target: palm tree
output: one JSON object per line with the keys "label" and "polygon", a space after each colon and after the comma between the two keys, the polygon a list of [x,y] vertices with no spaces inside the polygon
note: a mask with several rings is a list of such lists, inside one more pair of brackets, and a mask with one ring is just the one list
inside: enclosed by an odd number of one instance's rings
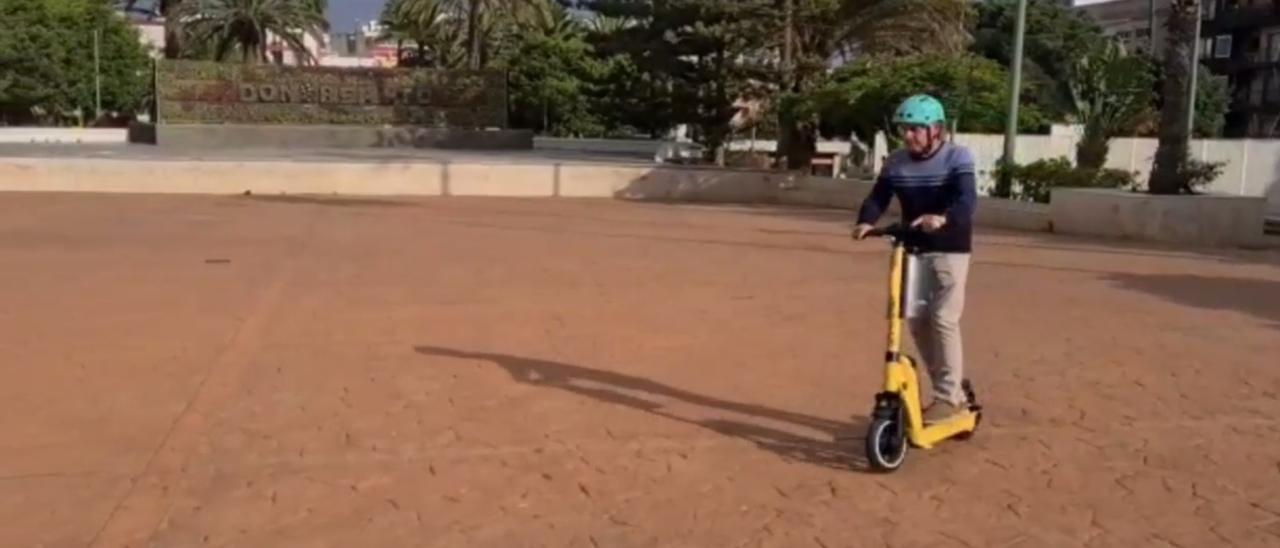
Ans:
{"label": "palm tree", "polygon": [[1182,174],[1188,158],[1189,132],[1188,107],[1192,99],[1189,81],[1195,49],[1195,27],[1201,6],[1199,0],[1172,0],[1167,25],[1167,44],[1164,56],[1164,81],[1161,95],[1163,99],[1158,134],[1158,145],[1148,186],[1149,192],[1156,194],[1177,194],[1190,189]]}
{"label": "palm tree", "polygon": [[570,14],[569,10],[554,0],[504,0],[498,4],[498,9],[506,22],[514,26],[517,31],[533,29],[543,36],[560,36],[574,33],[581,29],[578,23]]}
{"label": "palm tree", "polygon": [[388,0],[382,15],[382,21],[387,30],[385,36],[397,40],[403,51],[405,43],[413,43],[417,49],[411,53],[417,60],[405,59],[410,63],[441,67],[480,69],[498,56],[497,51],[509,35],[533,29],[546,33],[546,25],[559,25],[564,8],[552,0]]}
{"label": "palm tree", "polygon": [[611,35],[622,31],[635,25],[636,23],[633,19],[622,17],[611,17],[598,14],[594,14],[591,18],[587,20],[587,26],[590,33],[598,35]]}
{"label": "palm tree", "polygon": [[268,48],[271,38],[277,38],[304,63],[316,61],[305,42],[305,35],[315,36],[329,28],[324,12],[326,0],[184,0],[176,11],[187,37],[212,45],[215,59],[221,61],[234,51],[239,51],[242,63],[268,62]]}
{"label": "palm tree", "polygon": [[1105,39],[1091,46],[1069,69],[1066,79],[1074,107],[1076,122],[1083,125],[1084,133],[1077,146],[1077,165],[1084,168],[1099,169],[1105,165],[1110,139],[1131,127],[1149,112],[1154,95],[1154,69],[1145,58],[1126,54],[1122,45]]}
{"label": "palm tree", "polygon": [[[455,67],[464,57],[460,32],[461,26],[456,19],[449,0],[391,0],[385,5],[381,21],[385,29],[384,37],[396,40],[400,65],[411,66]],[[406,42],[414,44],[412,51],[405,47]]]}
{"label": "palm tree", "polygon": [[522,24],[531,21],[545,20],[554,9],[560,6],[552,0],[453,0],[459,3],[456,9],[465,15],[465,30],[467,49],[467,67],[473,70],[482,69],[494,56],[492,50],[497,42],[501,41],[502,27],[513,24],[518,32]]}

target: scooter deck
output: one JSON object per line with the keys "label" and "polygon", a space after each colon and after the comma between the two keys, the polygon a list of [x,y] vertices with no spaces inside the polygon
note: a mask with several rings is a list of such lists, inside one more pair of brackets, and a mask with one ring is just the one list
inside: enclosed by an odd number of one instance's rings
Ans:
{"label": "scooter deck", "polygon": [[928,449],[945,440],[960,434],[974,431],[977,425],[978,413],[971,411],[964,411],[956,416],[941,422],[926,426],[918,431],[910,432],[909,438],[913,445],[923,449]]}

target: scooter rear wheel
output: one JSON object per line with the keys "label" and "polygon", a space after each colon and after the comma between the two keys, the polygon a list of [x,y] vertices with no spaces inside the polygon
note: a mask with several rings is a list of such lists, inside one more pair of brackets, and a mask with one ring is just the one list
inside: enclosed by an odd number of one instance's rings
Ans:
{"label": "scooter rear wheel", "polygon": [[897,469],[904,463],[908,450],[908,444],[904,434],[904,430],[897,420],[880,418],[874,420],[869,426],[865,442],[866,455],[868,462],[872,469],[884,472],[892,471]]}

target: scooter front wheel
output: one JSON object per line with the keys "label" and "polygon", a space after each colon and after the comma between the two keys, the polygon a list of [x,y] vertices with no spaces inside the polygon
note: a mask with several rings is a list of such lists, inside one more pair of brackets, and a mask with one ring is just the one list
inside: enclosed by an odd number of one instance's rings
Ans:
{"label": "scooter front wheel", "polygon": [[909,445],[905,437],[904,430],[898,420],[880,418],[874,420],[869,426],[865,442],[866,455],[868,462],[872,469],[886,472],[898,469],[905,460]]}

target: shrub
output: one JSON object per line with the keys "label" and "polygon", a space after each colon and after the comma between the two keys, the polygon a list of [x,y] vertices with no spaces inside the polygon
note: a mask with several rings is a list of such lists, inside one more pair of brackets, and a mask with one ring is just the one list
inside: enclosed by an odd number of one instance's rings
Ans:
{"label": "shrub", "polygon": [[[1136,184],[1133,174],[1122,170],[1112,169],[1095,169],[1076,167],[1065,157],[1040,160],[1029,164],[1012,166],[1011,173],[1014,184],[1013,199],[1043,203],[1049,202],[1052,188],[1134,188]],[[1007,164],[1002,163],[997,166],[995,175],[999,179],[1007,168]]]}
{"label": "shrub", "polygon": [[[1178,186],[1180,193],[1193,194],[1200,192],[1202,188],[1210,184],[1220,176],[1226,166],[1226,162],[1204,162],[1189,157],[1178,172]],[[1148,191],[1145,183],[1135,183],[1133,187],[1135,191]]]}
{"label": "shrub", "polygon": [[1205,162],[1189,158],[1180,171],[1179,175],[1183,189],[1189,193],[1193,193],[1210,184],[1221,175],[1225,167],[1225,162]]}

